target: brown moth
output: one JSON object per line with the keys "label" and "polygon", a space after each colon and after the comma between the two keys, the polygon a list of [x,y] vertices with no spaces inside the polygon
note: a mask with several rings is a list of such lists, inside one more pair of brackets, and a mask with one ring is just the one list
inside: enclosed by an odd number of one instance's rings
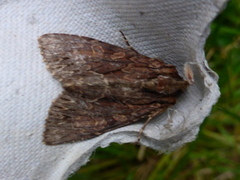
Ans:
{"label": "brown moth", "polygon": [[177,97],[185,90],[189,83],[181,78],[173,65],[166,64],[161,60],[152,58],[142,55],[131,49],[126,49],[97,40],[87,37],[64,34],[45,34],[38,39],[40,46],[41,52],[48,69],[57,80],[61,83],[64,90],[52,104],[45,124],[44,141],[47,145],[54,145],[73,142],[92,138],[120,127],[125,126],[134,122],[143,120],[148,121],[168,108],[176,103]]}

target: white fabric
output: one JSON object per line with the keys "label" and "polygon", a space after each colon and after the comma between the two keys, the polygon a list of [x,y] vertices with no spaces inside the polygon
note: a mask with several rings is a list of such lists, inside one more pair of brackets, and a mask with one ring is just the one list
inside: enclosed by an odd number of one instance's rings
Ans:
{"label": "white fabric", "polygon": [[10,1],[0,0],[0,64],[0,106],[1,110],[0,133],[0,180],[17,180],[51,180],[66,179],[69,174],[88,161],[89,156],[99,146],[106,147],[112,142],[126,143],[131,142],[136,142],[138,133],[143,123],[138,123],[115,130],[93,139],[76,143],[54,146],[47,146],[42,143],[42,134],[46,117],[51,103],[62,90],[60,85],[47,71],[38,47],[37,38],[46,33],[63,33],[87,36],[124,47],[127,46],[118,30],[123,31],[130,43],[138,52],[151,57],[158,57],[169,63],[177,66],[179,73],[183,76],[183,64],[190,61],[194,74],[195,83],[188,88],[175,105],[158,118],[148,124],[141,139],[142,144],[162,152],[171,151],[180,146],[195,139],[200,125],[209,112],[219,96],[219,89],[217,85],[217,75],[209,68],[205,59],[203,48],[206,38],[209,32],[209,24],[224,6],[226,0],[200,0],[196,1],[188,0],[153,0],[149,1],[143,0],[123,0],[119,1],[107,0],[42,0],[14,0]]}

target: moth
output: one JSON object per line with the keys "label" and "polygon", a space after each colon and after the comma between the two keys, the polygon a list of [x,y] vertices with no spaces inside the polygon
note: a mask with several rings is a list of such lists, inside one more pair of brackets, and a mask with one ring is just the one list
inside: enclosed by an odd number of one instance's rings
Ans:
{"label": "moth", "polygon": [[38,40],[40,47],[41,53],[47,66],[53,77],[57,79],[63,87],[63,91],[51,105],[45,125],[45,130],[43,134],[43,142],[48,145],[55,145],[89,139],[100,135],[104,133],[133,123],[137,121],[143,121],[147,122],[164,111],[169,107],[175,104],[178,97],[187,87],[189,83],[179,76],[175,66],[164,63],[162,60],[145,56],[130,48],[125,49],[111,44],[87,37],[74,35],[62,34],[44,34]]}

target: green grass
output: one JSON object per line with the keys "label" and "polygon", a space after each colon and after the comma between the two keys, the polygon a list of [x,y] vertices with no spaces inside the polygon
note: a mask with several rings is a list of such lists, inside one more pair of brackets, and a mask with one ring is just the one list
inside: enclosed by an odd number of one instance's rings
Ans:
{"label": "green grass", "polygon": [[87,180],[91,179],[100,180],[158,180],[164,179],[171,180],[202,180],[215,179],[217,180],[240,179],[240,0],[231,0],[228,4],[227,8],[216,18],[212,24],[212,31],[206,43],[205,48],[206,56],[210,66],[220,76],[219,85],[222,93],[218,102],[213,108],[211,115],[205,119],[198,136],[195,141],[184,146],[178,150],[169,154],[164,154],[160,155],[155,151],[147,148],[141,161],[137,156],[141,146],[130,144],[119,145],[114,143],[110,146],[103,149],[99,148],[93,154],[89,163],[69,178],[69,180]]}

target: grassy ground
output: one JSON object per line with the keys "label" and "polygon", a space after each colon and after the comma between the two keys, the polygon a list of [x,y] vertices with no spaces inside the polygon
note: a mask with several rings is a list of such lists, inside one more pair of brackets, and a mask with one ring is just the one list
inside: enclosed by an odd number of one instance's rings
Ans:
{"label": "grassy ground", "polygon": [[120,145],[114,144],[104,149],[99,148],[92,156],[90,162],[79,171],[74,174],[69,180],[87,180],[91,179],[100,180],[108,180],[112,179],[117,180],[159,180],[163,179],[172,180],[198,180],[213,179],[217,180],[240,179],[240,0],[231,0],[222,14],[216,18],[212,25],[212,30],[205,47],[206,56],[209,62],[210,67],[220,76],[219,83],[222,94],[218,102],[214,107],[210,116],[203,123],[197,139],[193,142],[186,145],[173,153],[160,155],[157,152],[150,149],[146,149],[143,159],[139,160],[137,156],[140,149],[138,145],[128,144]]}

